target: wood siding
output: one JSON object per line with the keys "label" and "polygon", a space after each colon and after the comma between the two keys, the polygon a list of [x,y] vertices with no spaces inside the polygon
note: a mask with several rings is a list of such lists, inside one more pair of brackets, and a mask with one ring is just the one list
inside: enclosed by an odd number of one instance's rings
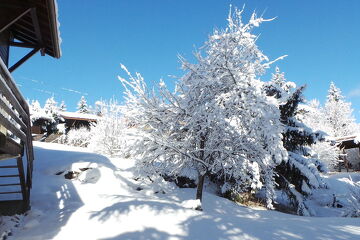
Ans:
{"label": "wood siding", "polygon": [[9,52],[9,38],[10,40],[9,32],[5,32],[0,34],[0,56],[3,61],[4,62],[6,66],[8,66]]}

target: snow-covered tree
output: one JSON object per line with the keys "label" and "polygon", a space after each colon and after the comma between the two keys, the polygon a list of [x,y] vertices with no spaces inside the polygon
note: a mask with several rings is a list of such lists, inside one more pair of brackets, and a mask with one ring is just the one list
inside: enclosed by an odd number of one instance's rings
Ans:
{"label": "snow-covered tree", "polygon": [[299,104],[298,119],[308,126],[315,130],[322,131],[325,133],[329,132],[328,131],[326,124],[326,116],[324,110],[321,106],[319,101],[316,99],[312,99],[314,100],[307,101],[306,100],[304,104]]}
{"label": "snow-covered tree", "polygon": [[63,112],[67,111],[67,107],[64,101],[63,100],[60,104],[59,109],[59,111]]}
{"label": "snow-covered tree", "polygon": [[55,101],[54,97],[51,97],[46,100],[44,107],[44,111],[49,117],[53,117],[54,118],[58,116],[59,108],[56,101]]}
{"label": "snow-covered tree", "polygon": [[59,108],[56,101],[55,101],[54,97],[51,97],[46,100],[43,110],[45,114],[46,118],[48,118],[46,129],[48,135],[52,133],[57,131],[57,124],[59,123],[60,117],[59,112]]}
{"label": "snow-covered tree", "polygon": [[337,88],[333,82],[331,82],[327,97],[327,100],[324,107],[324,110],[326,114],[326,125],[328,129],[328,134],[333,137],[341,137],[351,135],[360,132],[359,124],[356,124],[355,119],[352,113],[354,111],[351,107],[351,102],[346,102],[344,98],[341,94],[340,88]]}
{"label": "snow-covered tree", "polygon": [[317,157],[321,162],[325,163],[328,169],[333,171],[339,163],[339,158],[342,154],[340,150],[331,139],[333,138],[327,133],[331,131],[327,123],[327,114],[325,110],[320,105],[318,100],[314,99],[303,104],[299,107],[299,112],[298,117],[300,121],[314,130],[323,132],[325,138],[324,140],[311,145],[311,148],[313,152],[313,155]]}
{"label": "snow-covered tree", "polygon": [[[95,111],[94,111],[96,115],[101,116],[102,116],[107,113],[107,105],[108,105],[105,101],[101,100],[99,100],[95,102]],[[116,101],[112,99],[111,101],[115,101],[116,103]],[[111,105],[113,104],[112,102]]]}
{"label": "snow-covered tree", "polygon": [[115,99],[111,99],[108,103],[104,101],[97,101],[95,106],[99,106],[99,117],[96,125],[91,128],[91,135],[93,136],[90,141],[89,148],[90,148],[97,152],[104,154],[112,155],[119,154],[125,144],[126,139],[123,134],[125,126],[124,121],[121,110],[122,108]]}
{"label": "snow-covered tree", "polygon": [[257,37],[250,32],[261,23],[268,20],[257,17],[255,13],[251,16],[249,23],[242,23],[242,11],[236,9],[234,13],[230,12],[228,20],[228,27],[221,31],[215,31],[205,44],[205,54],[197,53],[197,64],[191,64],[181,58],[186,73],[180,80],[177,86],[177,93],[173,94],[168,91],[164,82],[160,82],[159,94],[163,97],[158,97],[156,93],[148,90],[143,79],[139,73],[134,77],[129,73],[129,80],[121,79],[126,88],[127,106],[126,117],[136,124],[139,137],[135,153],[139,156],[139,163],[148,170],[153,169],[157,172],[163,173],[180,174],[188,169],[196,169],[198,177],[198,186],[196,198],[201,200],[203,184],[205,177],[210,174],[214,175],[222,181],[222,188],[223,192],[230,190],[241,192],[265,187],[268,207],[272,207],[274,184],[274,169],[286,156],[286,150],[282,147],[281,134],[280,113],[275,100],[266,96],[262,90],[263,84],[258,78],[272,62],[259,50],[256,44]]}
{"label": "snow-covered tree", "polygon": [[29,106],[30,115],[30,119],[32,123],[45,115],[45,114],[38,100],[32,100],[30,105]]}
{"label": "snow-covered tree", "polygon": [[286,80],[285,75],[284,73],[280,71],[279,67],[275,67],[275,73],[272,73],[272,77],[271,80],[264,85],[264,88],[267,94],[267,95],[275,97],[280,103],[284,103],[288,98],[292,92],[295,87],[296,89],[296,84],[292,82]]}
{"label": "snow-covered tree", "polygon": [[82,113],[88,113],[90,112],[89,107],[86,100],[84,96],[82,96],[77,105],[77,112]]}
{"label": "snow-covered tree", "polygon": [[311,215],[311,209],[304,203],[307,196],[311,195],[313,189],[325,186],[322,178],[320,172],[326,169],[320,161],[312,156],[312,152],[309,147],[323,138],[322,132],[316,132],[300,121],[298,115],[299,111],[298,106],[303,100],[302,94],[304,87],[296,88],[295,84],[291,82],[287,83],[283,73],[276,69],[276,73],[273,76],[270,82],[265,85],[264,89],[269,95],[274,96],[279,100],[279,108],[281,112],[281,122],[285,125],[285,129],[283,133],[283,144],[288,152],[288,159],[277,166],[276,170],[279,186],[284,189],[288,196],[297,209],[298,214],[305,215]]}

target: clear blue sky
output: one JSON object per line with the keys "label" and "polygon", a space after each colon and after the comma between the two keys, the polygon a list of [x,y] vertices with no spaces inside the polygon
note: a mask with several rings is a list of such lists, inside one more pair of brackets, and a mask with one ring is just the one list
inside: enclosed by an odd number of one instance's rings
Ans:
{"label": "clear blue sky", "polygon": [[79,99],[83,93],[91,105],[100,98],[108,99],[114,96],[120,100],[122,99],[122,88],[116,76],[123,73],[118,65],[123,62],[131,72],[138,71],[150,82],[163,78],[169,83],[173,80],[167,75],[181,75],[180,65],[176,55],[180,54],[191,60],[195,47],[200,47],[214,28],[220,28],[225,26],[230,3],[240,7],[245,3],[246,17],[254,10],[268,18],[277,17],[275,21],[263,24],[257,32],[261,34],[258,45],[272,59],[285,54],[290,55],[277,64],[286,74],[288,80],[293,81],[299,85],[307,84],[306,97],[310,99],[317,98],[323,103],[330,81],[334,82],[353,105],[355,117],[360,121],[360,16],[360,0],[304,0],[300,1],[290,0],[250,0],[246,1],[214,0],[105,0],[80,0],[74,1],[58,0],[61,37],[63,41],[61,46],[63,55],[59,60],[48,57],[35,56],[13,73],[25,96],[30,99],[37,99],[42,103],[53,94],[58,102],[64,100],[70,110],[74,110]]}

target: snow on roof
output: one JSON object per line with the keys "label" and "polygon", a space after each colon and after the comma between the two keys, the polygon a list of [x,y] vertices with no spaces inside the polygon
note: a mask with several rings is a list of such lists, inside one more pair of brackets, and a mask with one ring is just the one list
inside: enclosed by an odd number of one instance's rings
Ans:
{"label": "snow on roof", "polygon": [[71,119],[88,120],[95,120],[95,121],[99,119],[100,117],[96,115],[87,113],[71,112],[60,112],[60,116],[66,119]]}
{"label": "snow on roof", "polygon": [[60,23],[59,18],[58,5],[57,0],[54,0],[55,13],[56,25],[57,35],[59,56],[60,57],[62,56],[62,52],[61,47],[62,39],[60,35]]}
{"label": "snow on roof", "polygon": [[356,144],[359,144],[360,142],[360,135],[357,135],[354,140],[355,145]]}
{"label": "snow on roof", "polygon": [[349,136],[338,137],[334,137],[332,140],[337,142],[341,142],[353,140],[356,143],[355,141],[358,140],[360,140],[360,136],[353,135],[349,135]]}

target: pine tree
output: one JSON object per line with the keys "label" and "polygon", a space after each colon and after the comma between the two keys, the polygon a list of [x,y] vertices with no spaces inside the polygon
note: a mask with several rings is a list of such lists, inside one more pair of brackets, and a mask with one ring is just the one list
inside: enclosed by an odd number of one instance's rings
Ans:
{"label": "pine tree", "polygon": [[30,113],[38,113],[42,111],[41,105],[40,104],[38,100],[32,100],[30,106]]}
{"label": "pine tree", "polygon": [[[108,113],[107,110],[108,110],[107,107],[108,107],[106,103],[106,102],[101,99],[101,100],[96,101],[95,104],[95,111],[94,111],[97,116],[102,116]],[[115,99],[111,99],[113,100],[110,100],[110,104],[112,104],[112,105],[117,102]]]}
{"label": "pine tree", "polygon": [[325,104],[324,109],[326,116],[326,125],[328,129],[328,134],[333,137],[341,137],[351,135],[360,132],[359,125],[355,121],[353,114],[352,115],[353,110],[351,107],[351,103],[344,100],[344,96],[342,96],[339,88],[337,88],[333,82],[331,82],[327,97],[327,100]]}
{"label": "pine tree", "polygon": [[59,109],[59,111],[63,112],[67,111],[67,107],[64,101],[63,100],[60,104]]}
{"label": "pine tree", "polygon": [[45,114],[38,100],[32,100],[29,108],[30,112],[30,119],[32,123],[33,123],[40,118],[45,116]]}
{"label": "pine tree", "polygon": [[279,107],[281,114],[281,121],[285,126],[285,130],[283,133],[283,144],[288,152],[288,159],[283,161],[280,165],[276,167],[276,173],[278,174],[277,181],[280,187],[285,190],[289,198],[297,209],[298,214],[303,215],[311,215],[311,210],[304,201],[309,194],[310,196],[313,189],[325,186],[319,172],[326,170],[318,159],[311,157],[311,149],[308,147],[320,140],[322,136],[319,132],[315,132],[303,123],[298,120],[298,110],[299,104],[304,101],[302,94],[305,88],[304,86],[296,89],[293,83],[286,84],[286,80],[283,74],[279,75],[278,68],[271,81],[264,88],[267,94],[274,96],[279,100]]}
{"label": "pine tree", "polygon": [[332,138],[328,133],[331,132],[329,127],[327,123],[327,114],[323,107],[320,106],[320,102],[316,99],[309,101],[299,107],[300,108],[298,116],[301,121],[308,126],[313,129],[322,133],[325,137],[324,141],[318,142],[310,146],[313,151],[313,155],[317,157],[322,163],[325,163],[328,169],[333,171],[338,166],[339,162],[339,158],[342,154],[339,148],[332,141],[328,140]]}
{"label": "pine tree", "polygon": [[82,113],[88,113],[90,112],[89,108],[87,104],[87,102],[84,96],[82,96],[77,105],[77,112]]}
{"label": "pine tree", "polygon": [[57,103],[54,98],[55,97],[50,97],[52,98],[48,98],[45,103],[44,108],[45,113],[48,114],[48,115],[53,117],[57,115],[59,109],[57,105]]}
{"label": "pine tree", "polygon": [[57,131],[57,124],[58,124],[60,119],[59,112],[59,108],[56,101],[55,101],[54,97],[51,97],[46,100],[43,110],[44,110],[44,112],[49,119],[49,121],[46,126],[48,135],[56,131]]}

